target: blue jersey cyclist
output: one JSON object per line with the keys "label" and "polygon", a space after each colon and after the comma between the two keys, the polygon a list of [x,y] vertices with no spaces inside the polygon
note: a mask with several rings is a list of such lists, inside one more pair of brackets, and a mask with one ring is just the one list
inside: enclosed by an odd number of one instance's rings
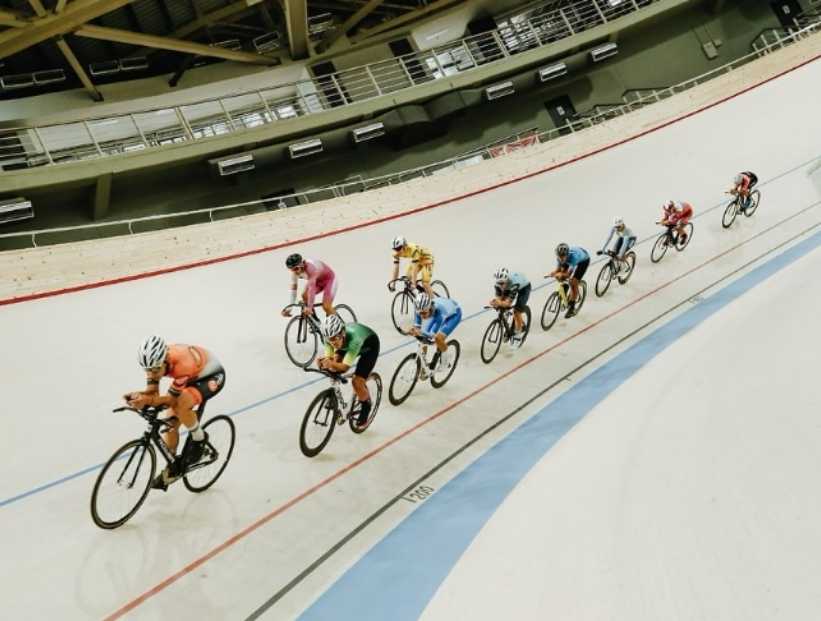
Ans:
{"label": "blue jersey cyclist", "polygon": [[570,319],[575,313],[575,308],[579,293],[579,283],[585,274],[590,262],[590,256],[586,250],[578,246],[572,247],[565,243],[560,243],[556,248],[556,253],[558,265],[554,271],[546,275],[546,277],[552,276],[560,282],[569,279],[571,292],[568,298],[568,309],[565,317]]}
{"label": "blue jersey cyclist", "polygon": [[490,301],[490,305],[495,308],[508,308],[513,307],[513,317],[516,337],[520,338],[524,329],[524,323],[523,314],[527,308],[527,304],[531,290],[531,283],[523,274],[516,272],[510,272],[508,268],[503,267],[494,272],[495,284],[494,291],[495,295],[494,299]]}
{"label": "blue jersey cyclist", "polygon": [[[613,249],[613,253],[616,258],[623,262],[625,253],[635,245],[637,238],[630,228],[628,228],[621,217],[615,217],[614,223],[606,240],[599,251],[597,251],[597,255],[603,254],[608,248],[614,236],[616,239]],[[622,265],[622,270],[627,266]]]}
{"label": "blue jersey cyclist", "polygon": [[432,298],[426,293],[420,293],[417,297],[415,302],[416,312],[414,325],[409,333],[414,336],[421,336],[431,339],[435,342],[437,351],[430,364],[430,369],[435,370],[440,361],[446,365],[451,361],[441,359],[447,348],[446,337],[450,335],[460,323],[462,316],[462,310],[457,302],[449,298]]}

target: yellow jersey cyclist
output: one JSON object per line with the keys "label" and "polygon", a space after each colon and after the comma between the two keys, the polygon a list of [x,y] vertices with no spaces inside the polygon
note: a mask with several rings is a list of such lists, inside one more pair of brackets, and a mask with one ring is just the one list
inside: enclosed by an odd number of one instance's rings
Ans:
{"label": "yellow jersey cyclist", "polygon": [[[171,415],[177,419],[162,436],[172,454],[176,454],[179,440],[179,426],[181,422],[189,431],[192,441],[186,444],[183,454],[179,456],[156,477],[152,484],[153,488],[165,491],[169,485],[182,476],[188,467],[195,464],[201,459],[205,446],[207,435],[200,427],[200,410],[205,402],[220,392],[224,386],[226,377],[225,370],[215,356],[202,347],[180,344],[167,344],[161,336],[150,336],[143,340],[138,351],[138,361],[146,373],[147,388],[143,391],[129,393],[123,396],[129,406],[139,409],[148,406],[167,406]],[[167,395],[159,395],[159,382],[164,377],[172,378],[172,382]]]}
{"label": "yellow jersey cyclist", "polygon": [[411,262],[406,273],[413,287],[417,287],[417,280],[420,280],[425,291],[429,296],[434,297],[430,285],[433,273],[434,259],[432,252],[425,247],[408,242],[404,236],[397,236],[392,240],[393,258],[393,268],[391,280],[388,286],[390,291],[394,291],[394,281],[399,277],[400,259],[410,259]]}
{"label": "yellow jersey cyclist", "polygon": [[366,381],[374,368],[378,358],[380,347],[379,337],[373,330],[363,324],[355,323],[346,324],[336,315],[328,315],[323,325],[323,334],[326,340],[325,355],[317,360],[317,366],[321,369],[340,374],[345,374],[356,361],[356,365],[352,381],[353,389],[361,406],[356,422],[360,426],[366,425],[372,408],[372,404]]}
{"label": "yellow jersey cyclist", "polygon": [[572,247],[565,243],[559,243],[555,250],[558,264],[554,271],[546,275],[554,277],[560,282],[569,278],[571,291],[568,297],[568,309],[564,318],[571,318],[575,313],[575,307],[579,292],[579,283],[585,274],[590,262],[590,256],[586,250],[578,246]]}
{"label": "yellow jersey cyclist", "polygon": [[494,272],[495,285],[494,290],[495,296],[490,302],[490,306],[497,308],[508,308],[513,307],[514,337],[520,340],[524,327],[523,315],[531,292],[531,284],[525,276],[517,272],[510,272],[508,268],[502,267]]}
{"label": "yellow jersey cyclist", "polygon": [[[414,336],[421,336],[434,340],[437,350],[429,366],[430,371],[435,370],[447,348],[446,338],[454,331],[461,321],[462,317],[462,310],[457,302],[449,298],[432,297],[426,293],[420,293],[415,300],[416,315],[414,324],[409,333]],[[449,364],[451,360],[445,360],[445,365]],[[423,369],[423,379],[426,374]]]}

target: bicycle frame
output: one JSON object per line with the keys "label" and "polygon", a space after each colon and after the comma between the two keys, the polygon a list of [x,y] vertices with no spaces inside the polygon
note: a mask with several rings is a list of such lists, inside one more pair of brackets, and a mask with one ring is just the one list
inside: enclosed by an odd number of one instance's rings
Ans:
{"label": "bicycle frame", "polygon": [[[348,383],[350,379],[353,375],[353,371],[350,371],[345,374],[341,374],[333,373],[322,369],[306,368],[303,369],[307,372],[312,372],[324,375],[329,379],[333,390],[336,402],[336,408],[343,420],[346,416],[349,404],[344,395],[341,386]],[[353,394],[350,401],[353,402]]]}

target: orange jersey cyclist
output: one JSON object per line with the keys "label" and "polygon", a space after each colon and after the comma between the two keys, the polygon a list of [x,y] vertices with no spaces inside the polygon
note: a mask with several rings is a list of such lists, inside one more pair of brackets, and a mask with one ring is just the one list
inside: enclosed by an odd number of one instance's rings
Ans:
{"label": "orange jersey cyclist", "polygon": [[[325,263],[316,259],[304,258],[297,252],[288,256],[286,260],[286,267],[291,273],[290,304],[294,304],[296,300],[299,279],[305,279],[307,283],[302,295],[302,301],[305,305],[303,312],[306,316],[312,314],[317,293],[321,293],[323,309],[326,315],[336,314],[333,302],[337,288],[337,280],[334,271]],[[282,312],[282,316],[290,316],[290,310],[285,308]]]}
{"label": "orange jersey cyclist", "polygon": [[[165,491],[167,487],[185,473],[186,469],[201,459],[207,436],[200,426],[200,419],[205,402],[220,392],[224,386],[226,377],[225,370],[215,356],[202,347],[182,344],[167,344],[161,336],[151,336],[144,339],[138,351],[138,361],[146,373],[147,385],[145,391],[129,393],[123,396],[130,406],[139,409],[148,406],[166,406],[177,420],[162,437],[172,453],[176,455],[179,439],[178,427],[181,422],[189,431],[192,437],[183,454],[179,456],[154,479],[152,487]],[[166,395],[161,395],[159,389],[160,380],[164,377],[172,378],[172,383]]]}
{"label": "orange jersey cyclist", "polygon": [[745,211],[749,203],[749,197],[752,190],[757,185],[758,179],[757,175],[750,171],[744,171],[737,174],[733,181],[733,185],[729,193],[739,197],[739,203],[742,213]]}
{"label": "orange jersey cyclist", "polygon": [[323,334],[326,340],[325,355],[317,360],[318,367],[331,372],[343,374],[356,362],[352,383],[354,391],[361,405],[356,423],[361,426],[366,425],[372,408],[372,403],[366,382],[374,368],[379,355],[380,343],[378,335],[367,326],[357,323],[346,324],[336,315],[328,315],[323,325]]}
{"label": "orange jersey cyclist", "polygon": [[434,264],[434,257],[430,250],[417,244],[410,243],[402,236],[397,236],[392,240],[393,258],[393,266],[391,282],[388,286],[390,290],[394,290],[393,281],[398,278],[401,258],[410,259],[411,262],[406,274],[414,288],[417,284],[417,280],[421,280],[423,288],[428,295],[434,297],[430,285]]}

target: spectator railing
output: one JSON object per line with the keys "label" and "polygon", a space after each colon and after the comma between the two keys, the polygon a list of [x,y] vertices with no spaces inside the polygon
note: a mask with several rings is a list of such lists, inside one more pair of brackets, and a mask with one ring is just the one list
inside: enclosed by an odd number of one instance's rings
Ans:
{"label": "spectator railing", "polygon": [[[335,185],[246,202],[210,208],[74,226],[0,234],[0,239],[28,237],[32,246],[37,246],[39,238],[63,233],[119,227],[123,233],[133,234],[149,230],[160,221],[195,218],[202,222],[212,222],[224,218],[230,214],[244,215],[291,207],[404,182],[415,178],[436,175],[446,171],[471,165],[486,160],[505,156],[511,152],[549,141],[559,136],[593,127],[599,123],[658,102],[729,72],[758,58],[762,49],[753,52],[710,71],[670,87],[647,89],[632,89],[628,91],[630,101],[621,106],[608,108],[599,114],[591,116],[582,115],[563,126],[545,131],[529,130],[492,143],[445,160],[403,171],[365,179],[360,176]],[[771,50],[787,46],[821,30],[821,24],[815,23],[769,44]]]}
{"label": "spectator railing", "polygon": [[64,123],[0,129],[0,171],[52,165],[66,162],[118,155],[171,144],[200,140],[365,102],[497,62],[532,48],[541,47],[610,22],[660,0],[624,0],[615,5],[599,0],[574,0],[516,24],[465,38],[428,50],[388,59],[312,79],[263,87],[252,91],[182,105],[156,108],[125,114],[98,117]]}

